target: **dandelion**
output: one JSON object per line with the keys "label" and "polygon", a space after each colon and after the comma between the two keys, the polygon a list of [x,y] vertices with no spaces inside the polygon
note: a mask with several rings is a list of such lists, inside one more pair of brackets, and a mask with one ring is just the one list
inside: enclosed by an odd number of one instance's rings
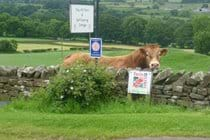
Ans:
{"label": "dandelion", "polygon": [[85,73],[88,71],[86,69],[82,71]]}
{"label": "dandelion", "polygon": [[69,73],[69,70],[66,70],[66,73]]}
{"label": "dandelion", "polygon": [[75,88],[71,87],[69,88],[72,90]]}

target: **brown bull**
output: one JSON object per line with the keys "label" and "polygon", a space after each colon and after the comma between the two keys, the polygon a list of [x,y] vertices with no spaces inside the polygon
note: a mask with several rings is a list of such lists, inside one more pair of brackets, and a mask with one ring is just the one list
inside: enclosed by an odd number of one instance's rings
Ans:
{"label": "brown bull", "polygon": [[[143,47],[136,50],[130,54],[129,55],[110,57],[106,56],[102,56],[99,60],[99,64],[102,64],[108,66],[112,66],[116,68],[132,68],[141,67],[142,69],[147,68],[153,69],[161,67],[160,66],[160,57],[166,55],[167,51],[167,49],[162,49],[157,45],[147,45]],[[87,63],[94,60],[94,59],[89,56],[89,54],[85,53],[77,53],[67,56],[64,60],[64,66],[68,66],[73,64],[74,63],[78,60],[83,61]]]}

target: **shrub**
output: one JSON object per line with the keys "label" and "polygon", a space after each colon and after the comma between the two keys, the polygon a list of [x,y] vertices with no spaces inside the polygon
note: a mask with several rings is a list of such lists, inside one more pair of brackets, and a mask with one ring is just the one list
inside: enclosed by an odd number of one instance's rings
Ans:
{"label": "shrub", "polygon": [[204,3],[202,6],[202,8],[208,8],[208,3]]}
{"label": "shrub", "polygon": [[23,50],[24,53],[31,53],[31,51],[29,50]]}
{"label": "shrub", "polygon": [[204,31],[202,32],[203,31],[196,33],[194,37],[195,52],[203,54],[206,54],[207,55],[210,50],[210,32],[208,31]]}
{"label": "shrub", "polygon": [[106,71],[105,67],[97,66],[96,68],[94,64],[87,65],[82,63],[78,63],[70,68],[64,70],[53,79],[50,84],[45,90],[46,96],[43,100],[44,104],[49,104],[47,105],[51,108],[51,112],[63,112],[80,113],[85,111],[83,110],[91,110],[98,106],[102,103],[106,103],[113,100],[118,98],[121,94],[119,88],[116,83],[114,74]]}
{"label": "shrub", "polygon": [[151,7],[154,9],[159,9],[159,5],[156,3]]}
{"label": "shrub", "polygon": [[17,45],[17,41],[13,40],[1,40],[0,43],[0,52],[16,52],[18,44]]}
{"label": "shrub", "polygon": [[37,53],[42,52],[47,52],[51,50],[46,49],[32,49],[31,52]]}

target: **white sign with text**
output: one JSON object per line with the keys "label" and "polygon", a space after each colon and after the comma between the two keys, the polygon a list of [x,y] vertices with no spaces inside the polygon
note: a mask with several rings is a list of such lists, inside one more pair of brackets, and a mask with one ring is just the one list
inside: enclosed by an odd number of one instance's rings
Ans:
{"label": "white sign with text", "polygon": [[152,72],[146,71],[131,70],[130,72],[129,70],[129,74],[128,89],[128,93],[137,94],[150,94],[151,87],[152,77]]}
{"label": "white sign with text", "polygon": [[92,5],[83,5],[71,4],[70,7],[70,21],[71,33],[92,33],[94,30],[94,6]]}

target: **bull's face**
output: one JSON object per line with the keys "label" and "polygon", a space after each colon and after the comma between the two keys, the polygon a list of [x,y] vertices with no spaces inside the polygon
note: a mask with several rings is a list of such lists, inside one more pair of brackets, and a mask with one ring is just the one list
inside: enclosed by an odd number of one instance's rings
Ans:
{"label": "bull's face", "polygon": [[151,45],[147,46],[141,49],[144,49],[142,50],[145,56],[147,67],[151,69],[152,70],[156,69],[160,67],[160,58],[161,56],[165,56],[167,54],[168,50],[166,49],[162,49],[157,45]]}

